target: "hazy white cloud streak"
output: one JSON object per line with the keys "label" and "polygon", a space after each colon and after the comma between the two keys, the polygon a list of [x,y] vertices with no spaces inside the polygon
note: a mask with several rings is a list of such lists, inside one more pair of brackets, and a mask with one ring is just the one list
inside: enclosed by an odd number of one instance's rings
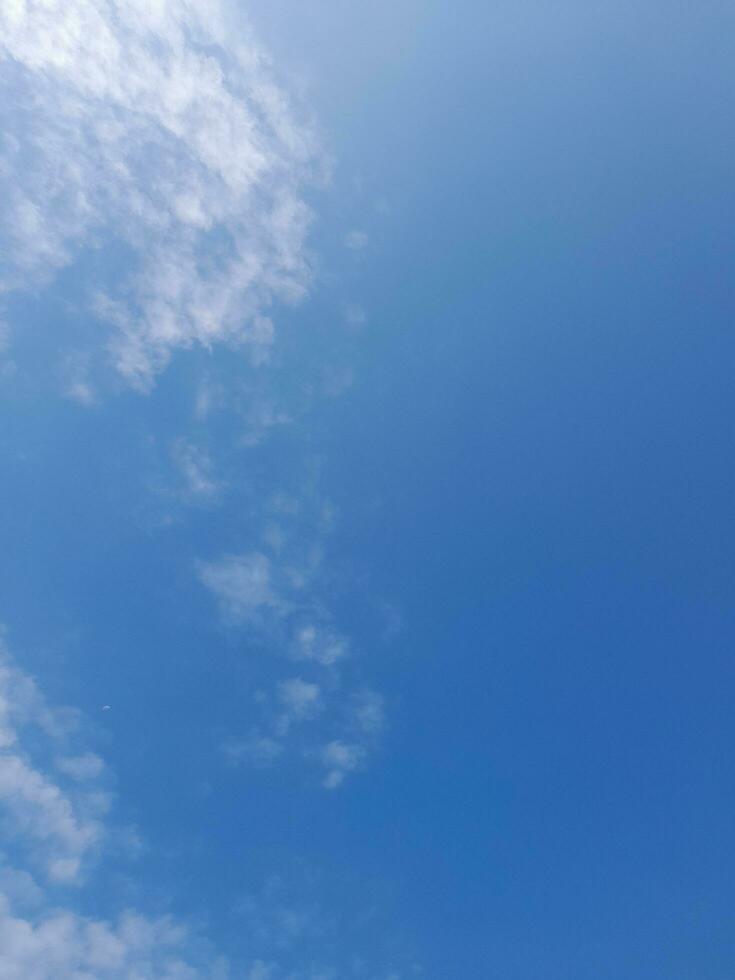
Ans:
{"label": "hazy white cloud streak", "polygon": [[297,122],[264,57],[240,17],[232,24],[233,7],[217,0],[195,3],[172,0],[127,0],[123,5],[106,0],[8,0],[0,6],[0,197],[0,247],[4,255],[0,291],[37,285],[74,260],[84,250],[116,244],[109,282],[89,284],[98,318],[115,327],[108,345],[115,366],[131,383],[146,388],[176,348],[227,340],[247,345],[256,361],[267,357],[275,329],[267,313],[274,300],[296,301],[304,294],[310,275],[304,242],[311,214],[302,197],[302,184],[311,178],[316,146],[310,130]]}

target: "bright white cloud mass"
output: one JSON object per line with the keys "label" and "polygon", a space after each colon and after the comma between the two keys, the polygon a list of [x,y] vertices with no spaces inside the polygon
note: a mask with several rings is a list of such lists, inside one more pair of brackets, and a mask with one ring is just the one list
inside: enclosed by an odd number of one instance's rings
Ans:
{"label": "bright white cloud mass", "polygon": [[[122,282],[88,282],[88,301],[100,322],[114,328],[107,345],[115,367],[132,384],[146,388],[176,348],[225,340],[246,345],[256,362],[267,357],[275,329],[267,313],[274,299],[293,301],[303,296],[310,275],[304,241],[310,215],[300,190],[313,171],[316,144],[308,128],[298,123],[271,75],[269,63],[229,4],[95,0],[7,0],[0,8],[0,85],[6,94],[0,109],[0,195],[3,199],[0,244],[4,257],[0,286],[4,291],[47,280],[83,251],[116,243],[131,254],[133,270]],[[91,397],[79,379],[72,386],[80,399]]]}

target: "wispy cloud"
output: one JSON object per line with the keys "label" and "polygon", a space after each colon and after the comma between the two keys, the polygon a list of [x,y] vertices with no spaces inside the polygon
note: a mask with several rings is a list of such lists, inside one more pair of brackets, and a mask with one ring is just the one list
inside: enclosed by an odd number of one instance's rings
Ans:
{"label": "wispy cloud", "polygon": [[385,710],[383,697],[373,690],[363,690],[353,697],[351,709],[352,720],[357,730],[367,735],[379,735],[385,727]]}
{"label": "wispy cloud", "polygon": [[[64,354],[59,371],[65,395],[86,406],[97,402],[100,351],[128,384],[147,390],[177,350],[226,342],[243,346],[256,367],[268,361],[275,336],[274,307],[302,299],[312,279],[306,239],[311,217],[303,192],[319,167],[318,143],[277,86],[269,62],[240,19],[234,32],[229,19],[238,5],[139,0],[46,0],[42,3],[8,0],[0,10],[0,145],[0,248],[4,253],[0,292],[42,287],[81,256],[96,255],[94,272],[82,286],[99,332],[86,349]],[[0,976],[9,980],[60,980],[67,977],[156,980],[230,977],[230,968],[190,929],[171,918],[150,916],[126,908],[109,919],[81,915],[65,888],[82,887],[114,838],[107,770],[101,758],[79,742],[76,715],[52,708],[3,647],[0,651],[0,810],[4,839],[15,866],[0,867]],[[271,681],[243,731],[223,742],[230,761],[267,767],[285,758],[307,760],[325,788],[334,789],[365,764],[385,727],[383,698],[362,683],[353,642],[320,584],[324,538],[334,518],[333,508],[316,494],[264,494],[262,537],[199,561],[196,570],[228,626],[254,634],[277,655]],[[218,382],[203,378],[192,411],[199,430],[155,443],[166,468],[168,497],[202,505],[222,498],[221,458],[201,430],[225,403],[239,413],[239,446],[255,451],[271,432],[291,421],[294,414],[266,384],[253,383],[239,402]],[[305,980],[340,976],[335,966],[286,967],[269,958],[253,960],[236,976]],[[325,366],[321,374],[321,394],[337,395],[353,381],[350,369]],[[343,314],[353,329],[365,323],[365,312],[355,305]],[[365,249],[368,235],[354,230],[345,241],[350,249]],[[295,914],[285,924],[298,935]],[[379,978],[365,968],[355,975]]]}
{"label": "wispy cloud", "polygon": [[83,354],[67,354],[61,369],[63,392],[65,396],[83,406],[88,407],[94,405],[97,399],[96,393],[89,377],[89,358]]}
{"label": "wispy cloud", "polygon": [[[73,882],[80,879],[86,863],[100,847],[105,833],[101,818],[109,807],[110,797],[99,780],[104,768],[96,757],[68,756],[59,760],[56,770],[43,764],[44,757],[66,751],[74,742],[74,718],[67,713],[52,710],[45,702],[34,682],[14,666],[0,635],[0,807],[5,817],[5,839],[19,841],[32,863],[50,880]],[[83,776],[85,785],[78,785]]]}
{"label": "wispy cloud", "polygon": [[[422,972],[418,965],[410,962],[400,968],[395,965],[376,969],[374,962],[378,949],[368,958],[353,956],[346,960],[337,953],[337,936],[355,928],[345,910],[324,902],[324,877],[315,869],[302,866],[282,874],[272,874],[267,877],[261,888],[244,895],[234,904],[233,911],[256,955],[249,967],[246,978],[268,978],[272,980],[342,980],[348,976],[365,980],[406,980],[419,977]],[[300,965],[310,959],[310,966],[305,969]]]}
{"label": "wispy cloud", "polygon": [[6,980],[61,980],[65,978],[105,978],[109,980],[128,980],[133,977],[145,980],[223,980],[231,975],[225,960],[197,955],[197,940],[188,930],[169,917],[151,918],[127,911],[113,922],[89,918],[67,909],[44,909],[40,914],[21,916],[14,911],[8,900],[0,897],[0,974]]}
{"label": "wispy cloud", "polygon": [[79,782],[95,779],[104,772],[104,762],[99,756],[91,752],[86,752],[80,755],[63,757],[56,760],[56,768],[61,772]]}
{"label": "wispy cloud", "polygon": [[74,909],[73,895],[65,886],[82,884],[82,877],[93,873],[110,840],[105,815],[111,800],[99,783],[106,769],[100,757],[89,751],[67,754],[80,738],[78,714],[49,706],[34,681],[15,664],[0,634],[0,814],[3,832],[3,851],[0,855],[0,976],[5,980],[66,980],[75,976],[113,980],[199,980],[231,977],[227,961],[216,956],[200,936],[169,916],[149,916],[126,908],[112,919],[90,918]]}
{"label": "wispy cloud", "polygon": [[[233,980],[244,977],[270,977],[274,980],[305,980],[352,975],[371,980],[405,979],[418,975],[418,969],[372,968],[349,948],[337,949],[334,940],[343,917],[341,909],[328,912],[320,898],[318,884],[311,873],[287,884],[279,875],[269,875],[261,889],[238,899],[231,912],[243,925],[249,951],[244,963],[234,964],[219,954],[195,926],[174,917],[123,906],[106,916],[91,916],[79,910],[77,898],[83,880],[106,875],[111,818],[98,803],[96,818],[89,820],[90,800],[99,792],[106,773],[104,760],[84,746],[82,718],[75,712],[50,706],[33,680],[15,662],[3,642],[0,657],[0,809],[4,833],[0,864],[0,976],[5,980],[104,980]],[[297,724],[319,711],[322,693],[316,685],[292,676],[277,687],[278,709]],[[325,784],[335,786],[361,762],[361,749],[335,742],[324,747],[321,761],[326,768]],[[252,749],[268,753],[266,744]]]}
{"label": "wispy cloud", "polygon": [[319,684],[306,681],[298,677],[279,682],[277,690],[277,697],[281,712],[276,724],[277,731],[283,735],[287,734],[293,724],[314,718],[322,706],[322,696]]}
{"label": "wispy cloud", "polygon": [[247,400],[247,407],[243,413],[244,429],[241,440],[243,446],[252,448],[262,443],[275,428],[282,426],[291,422],[291,417],[286,411],[278,407],[273,398],[269,397],[257,392],[251,392]]}
{"label": "wispy cloud", "polygon": [[346,743],[337,739],[324,745],[319,754],[319,761],[327,771],[322,784],[329,789],[333,789],[340,785],[348,774],[358,769],[365,756],[365,750],[361,745]]}
{"label": "wispy cloud", "polygon": [[298,758],[322,770],[321,783],[330,790],[342,784],[348,775],[362,769],[385,729],[383,697],[361,682],[361,661],[348,636],[336,621],[323,579],[332,577],[323,567],[324,545],[333,521],[333,511],[313,485],[300,494],[278,493],[271,496],[262,510],[264,549],[220,556],[197,564],[198,577],[215,598],[225,625],[258,641],[249,648],[272,656],[268,685],[254,693],[245,733],[234,733],[223,742],[223,750],[229,761],[264,767]]}
{"label": "wispy cloud", "polygon": [[[229,19],[234,8],[214,0],[206,5],[102,0],[50,0],[44,4],[4,3],[0,9],[0,88],[5,94],[0,117],[4,138],[0,147],[0,193],[4,201],[0,227],[0,245],[5,256],[0,292],[46,281],[59,269],[73,262],[81,249],[116,243],[127,248],[129,274],[106,283],[89,283],[99,319],[117,328],[107,343],[115,368],[134,385],[147,387],[175,349],[227,340],[248,346],[254,361],[266,359],[275,332],[268,311],[274,300],[294,301],[303,296],[311,275],[304,241],[311,216],[300,189],[312,176],[317,147],[310,129],[299,122],[274,80],[268,61],[240,19],[235,32]],[[71,393],[86,399],[86,390],[76,386]]]}
{"label": "wispy cloud", "polygon": [[255,734],[246,738],[235,738],[229,739],[222,744],[222,751],[227,760],[234,765],[248,764],[258,768],[267,768],[274,764],[282,755],[284,751],[284,747],[281,741],[267,735]]}
{"label": "wispy cloud", "polygon": [[204,585],[215,595],[223,615],[232,622],[254,625],[265,625],[267,614],[275,614],[278,620],[289,611],[290,605],[279,593],[274,581],[273,561],[266,555],[258,551],[237,555],[226,555],[218,559],[199,563],[199,575]]}
{"label": "wispy cloud", "polygon": [[198,447],[187,439],[179,438],[173,444],[171,451],[172,458],[181,480],[180,495],[186,502],[199,503],[210,503],[218,497],[222,489],[221,484],[215,479],[213,465],[208,453]]}

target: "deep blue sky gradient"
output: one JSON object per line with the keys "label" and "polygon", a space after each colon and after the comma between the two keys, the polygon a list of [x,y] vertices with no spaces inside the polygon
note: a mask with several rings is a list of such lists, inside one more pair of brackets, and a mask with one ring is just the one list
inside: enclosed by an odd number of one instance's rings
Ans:
{"label": "deep blue sky gradient", "polygon": [[[213,364],[234,377],[243,367],[226,352],[182,354],[148,397],[123,391],[89,411],[12,379],[5,390],[0,517],[3,618],[55,701],[116,707],[100,724],[100,746],[117,774],[121,799],[154,844],[139,873],[140,890],[175,894],[176,912],[206,915],[212,938],[238,950],[235,900],[276,867],[351,922],[334,942],[380,943],[422,963],[427,979],[570,980],[727,980],[735,971],[733,582],[735,570],[733,191],[733,10],[727,4],[492,3],[343,5],[335,1],[257,10],[255,19],[279,62],[308,72],[308,97],[338,161],[334,185],[323,192],[313,242],[324,272],[308,304],[279,314],[287,337],[285,390],[298,401],[300,358],[349,360],[356,381],[339,399],[317,401],[295,425],[247,455],[223,456],[235,477],[249,469],[287,485],[305,451],[320,457],[319,484],[339,513],[329,548],[333,608],[388,702],[389,732],[368,770],[331,795],[275,772],[235,773],[213,763],[212,741],[230,731],[262,669],[221,626],[192,572],[193,562],[247,539],[252,520],[247,497],[187,513],[169,527],[159,527],[150,489],[164,465],[146,435],[164,444],[190,423],[190,379]],[[29,326],[16,355],[47,377],[62,305],[78,299],[72,271],[45,294],[13,300]],[[355,336],[332,325],[346,302],[364,305],[369,320]],[[339,246],[350,226],[367,231],[369,247],[353,254]],[[386,639],[386,606],[400,614],[401,630]]]}

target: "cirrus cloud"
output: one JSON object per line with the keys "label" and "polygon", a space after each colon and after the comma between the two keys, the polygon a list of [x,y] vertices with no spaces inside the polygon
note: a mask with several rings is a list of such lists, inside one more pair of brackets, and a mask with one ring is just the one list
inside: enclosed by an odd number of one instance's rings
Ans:
{"label": "cirrus cloud", "polygon": [[296,301],[304,295],[311,274],[304,241],[311,217],[301,189],[313,177],[317,150],[311,129],[298,121],[272,76],[268,60],[241,22],[232,43],[231,7],[216,0],[201,4],[131,0],[121,5],[108,0],[9,0],[0,7],[0,130],[0,190],[4,203],[0,226],[0,245],[6,257],[0,281],[0,292],[39,284],[87,250],[109,245],[125,256],[128,273],[108,283],[89,283],[89,298],[100,322],[113,328],[106,344],[115,368],[133,385],[146,389],[176,349],[225,341],[246,345],[256,363],[267,358],[275,329],[268,313],[275,300]]}

